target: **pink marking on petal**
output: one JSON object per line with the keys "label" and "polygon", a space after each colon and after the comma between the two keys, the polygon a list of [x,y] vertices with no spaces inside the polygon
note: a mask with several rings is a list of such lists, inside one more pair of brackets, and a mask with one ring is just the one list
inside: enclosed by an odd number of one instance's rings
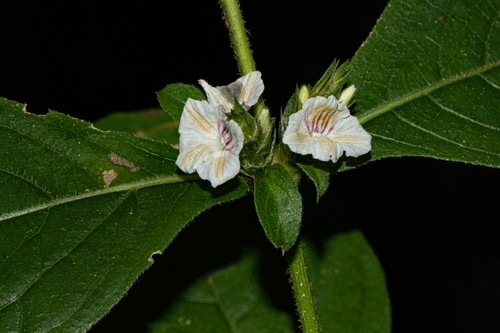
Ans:
{"label": "pink marking on petal", "polygon": [[[225,145],[225,150],[228,151],[232,151],[236,146],[237,141],[231,134],[229,130],[223,120],[219,119],[217,123],[218,127],[219,133],[221,136]],[[234,138],[234,143],[233,141]]]}
{"label": "pink marking on petal", "polygon": [[305,114],[304,122],[309,132],[312,133],[324,134],[325,135],[331,132],[335,126],[338,120],[336,116],[337,110],[336,108],[333,108],[325,104],[326,105],[321,105],[309,111]]}

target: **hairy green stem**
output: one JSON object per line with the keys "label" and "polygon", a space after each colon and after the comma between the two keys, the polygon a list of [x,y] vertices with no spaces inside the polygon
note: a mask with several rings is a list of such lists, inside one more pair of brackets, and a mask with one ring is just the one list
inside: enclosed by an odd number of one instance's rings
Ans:
{"label": "hairy green stem", "polygon": [[[220,0],[220,4],[223,11],[225,21],[230,33],[231,42],[241,75],[243,76],[256,69],[254,60],[252,54],[244,25],[244,23],[239,6],[238,0]],[[265,108],[264,100],[261,97],[254,108],[255,112],[255,116],[257,119],[261,110]]]}
{"label": "hairy green stem", "polygon": [[303,333],[319,333],[319,329],[316,312],[313,300],[308,276],[307,269],[301,242],[298,242],[298,244],[286,254],[288,262],[295,299]]}
{"label": "hairy green stem", "polygon": [[230,32],[230,36],[236,60],[237,60],[241,75],[245,75],[252,71],[255,71],[255,64],[252,55],[244,26],[244,24],[239,5],[237,0],[221,0],[220,4],[223,10],[225,21]]}

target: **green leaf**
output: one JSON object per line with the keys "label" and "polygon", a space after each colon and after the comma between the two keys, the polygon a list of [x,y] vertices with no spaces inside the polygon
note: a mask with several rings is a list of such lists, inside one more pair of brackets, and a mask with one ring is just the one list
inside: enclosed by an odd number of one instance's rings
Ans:
{"label": "green leaf", "polygon": [[256,210],[267,237],[275,247],[282,248],[282,251],[287,251],[295,243],[298,236],[301,223],[302,213],[302,198],[292,178],[286,169],[279,164],[274,164],[266,177],[255,179],[255,193],[254,195]]}
{"label": "green leaf", "polygon": [[23,111],[24,105],[0,98],[0,157],[0,331],[83,331],[88,329],[108,312],[130,288],[139,275],[152,264],[152,254],[163,251],[182,228],[204,210],[216,204],[238,198],[246,192],[247,186],[244,181],[236,179],[215,189],[195,175],[180,175],[174,162],[179,152],[168,144],[137,138],[128,134],[102,131],[83,121],[52,111],[44,116],[37,116]]}
{"label": "green leaf", "polygon": [[303,163],[296,161],[295,162],[308,176],[312,180],[315,185],[317,194],[317,203],[321,197],[326,191],[329,185],[330,172],[322,165],[325,163],[321,163],[314,161],[307,163]]}
{"label": "green leaf", "polygon": [[292,95],[288,101],[284,111],[282,115],[283,118],[283,116],[287,118],[292,114],[296,112],[300,109],[301,105],[299,94],[298,86],[297,85],[295,91]]}
{"label": "green leaf", "polygon": [[160,105],[175,121],[180,122],[181,115],[185,104],[188,98],[196,100],[206,100],[204,93],[199,89],[193,86],[185,84],[171,84],[162,89],[160,92],[157,92],[158,101]]}
{"label": "green leaf", "polygon": [[290,314],[282,312],[274,308],[271,303],[266,297],[263,287],[259,284],[258,267],[255,253],[250,253],[243,256],[237,263],[213,272],[193,283],[173,305],[168,310],[159,321],[151,325],[151,332],[155,333],[168,332],[204,332],[208,333],[239,332],[244,333],[277,332],[288,333],[295,332],[294,325],[294,320]]}
{"label": "green leaf", "polygon": [[375,255],[363,235],[360,231],[348,231],[329,238],[320,252],[310,243],[306,242],[305,254],[309,269],[309,277],[312,284],[312,291],[320,324],[323,332],[362,333],[389,333],[391,329],[391,322],[390,305],[383,271]]}
{"label": "green leaf", "polygon": [[159,141],[165,141],[171,144],[177,144],[179,139],[178,128],[178,123],[171,118],[166,112],[159,108],[152,108],[130,112],[118,112],[112,113],[100,119],[94,123],[94,126],[102,130],[123,131],[134,134],[140,138],[147,138]]}
{"label": "green leaf", "polygon": [[496,167],[500,167],[500,24],[499,19],[500,1],[445,0],[411,3],[401,0],[393,0],[386,8],[372,33],[353,59],[354,68],[349,78],[358,90],[355,112],[363,126],[373,137],[370,161],[390,156],[424,156]]}

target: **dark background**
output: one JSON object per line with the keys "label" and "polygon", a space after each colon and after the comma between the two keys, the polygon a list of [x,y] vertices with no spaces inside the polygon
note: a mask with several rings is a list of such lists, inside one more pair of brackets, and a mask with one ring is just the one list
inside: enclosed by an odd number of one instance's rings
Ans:
{"label": "dark background", "polygon": [[[500,292],[500,254],[497,206],[500,171],[488,168],[421,158],[399,158],[378,161],[352,171],[332,176],[330,190],[316,206],[313,184],[304,179],[301,185],[305,206],[303,234],[318,238],[331,234],[340,222],[335,220],[334,211],[343,210],[353,224],[361,228],[378,256],[385,271],[393,309],[393,332],[498,332],[500,328],[499,304]],[[234,81],[239,75],[217,1],[159,2],[141,1],[128,5],[113,6],[109,4],[91,6],[82,2],[15,2],[0,5],[0,96],[28,104],[27,111],[43,114],[50,108],[88,121],[94,121],[113,111],[127,111],[158,106],[155,93],[168,84],[179,82],[194,84],[201,78],[216,86]],[[275,115],[286,102],[297,83],[315,83],[334,58],[345,60],[351,57],[366,38],[386,5],[386,1],[310,1],[306,2],[253,0],[241,3],[258,69],[263,73],[266,103]],[[197,275],[229,263],[240,254],[241,245],[259,245],[263,252],[265,272],[270,277],[266,285],[279,308],[289,309],[293,306],[284,266],[277,253],[267,241],[253,211],[251,198],[247,197],[234,203],[214,207],[200,216],[176,238],[163,255],[154,256],[156,262],[138,281],[123,300],[91,332],[144,331],[148,322],[157,318],[175,295]],[[253,212],[243,217],[237,215],[242,209]]]}

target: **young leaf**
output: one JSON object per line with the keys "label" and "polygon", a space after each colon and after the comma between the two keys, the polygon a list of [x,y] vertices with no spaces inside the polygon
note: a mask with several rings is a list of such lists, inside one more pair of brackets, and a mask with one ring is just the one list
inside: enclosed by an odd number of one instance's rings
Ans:
{"label": "young leaf", "polygon": [[328,170],[318,167],[316,162],[310,163],[303,163],[296,161],[297,166],[299,166],[308,176],[313,182],[315,184],[317,196],[317,203],[321,197],[326,191],[329,185],[330,174]]}
{"label": "young leaf", "polygon": [[179,142],[178,123],[171,118],[166,112],[159,108],[152,108],[130,112],[118,112],[112,113],[100,119],[94,123],[94,126],[102,130],[121,131],[135,134],[138,138],[147,138],[159,141],[165,141],[170,144],[176,144]]}
{"label": "young leaf", "polygon": [[383,272],[375,255],[361,232],[357,231],[348,231],[334,236],[327,240],[323,250],[318,253],[312,244],[306,242],[305,252],[309,270],[309,276],[313,287],[312,291],[320,324],[324,332],[354,332],[389,333],[391,329],[391,320],[390,305]]}
{"label": "young leaf", "polygon": [[214,190],[206,181],[192,181],[198,178],[194,175],[179,175],[174,162],[179,152],[168,144],[137,138],[131,135],[113,132],[104,132],[83,121],[52,111],[43,117],[23,112],[24,105],[0,98],[0,157],[0,274],[0,331],[23,331],[34,328],[41,332],[56,328],[62,331],[83,331],[88,329],[108,312],[123,296],[141,273],[152,264],[151,254],[163,251],[182,228],[204,210],[218,203],[236,199],[246,192],[247,186],[244,181],[236,179]]}
{"label": "young leaf", "polygon": [[284,252],[294,245],[298,236],[301,223],[302,213],[302,198],[292,178],[286,169],[279,164],[274,164],[271,168],[267,176],[255,179],[255,200],[256,210],[267,237],[275,247],[280,247]]}
{"label": "young leaf", "polygon": [[167,86],[157,93],[158,101],[160,105],[175,121],[180,122],[181,115],[185,104],[188,98],[196,100],[206,100],[204,93],[199,89],[193,86],[185,84],[172,84]]}
{"label": "young leaf", "polygon": [[174,303],[159,321],[151,325],[151,333],[172,332],[272,332],[289,333],[294,332],[294,321],[291,315],[281,312],[274,308],[266,297],[263,288],[259,284],[258,267],[255,253],[243,256],[237,263],[214,272],[197,281]]}
{"label": "young leaf", "polygon": [[354,68],[349,80],[358,90],[355,112],[363,126],[373,137],[370,161],[389,156],[424,156],[496,167],[500,167],[500,118],[497,113],[500,108],[500,29],[499,18],[500,0],[472,2],[465,0],[440,0],[409,5],[407,1],[395,0],[388,5],[370,36],[353,58]]}
{"label": "young leaf", "polygon": [[288,101],[284,111],[283,112],[282,116],[289,118],[288,117],[299,110],[301,106],[301,102],[299,97],[299,93],[298,86],[297,86],[294,93],[292,95]]}

